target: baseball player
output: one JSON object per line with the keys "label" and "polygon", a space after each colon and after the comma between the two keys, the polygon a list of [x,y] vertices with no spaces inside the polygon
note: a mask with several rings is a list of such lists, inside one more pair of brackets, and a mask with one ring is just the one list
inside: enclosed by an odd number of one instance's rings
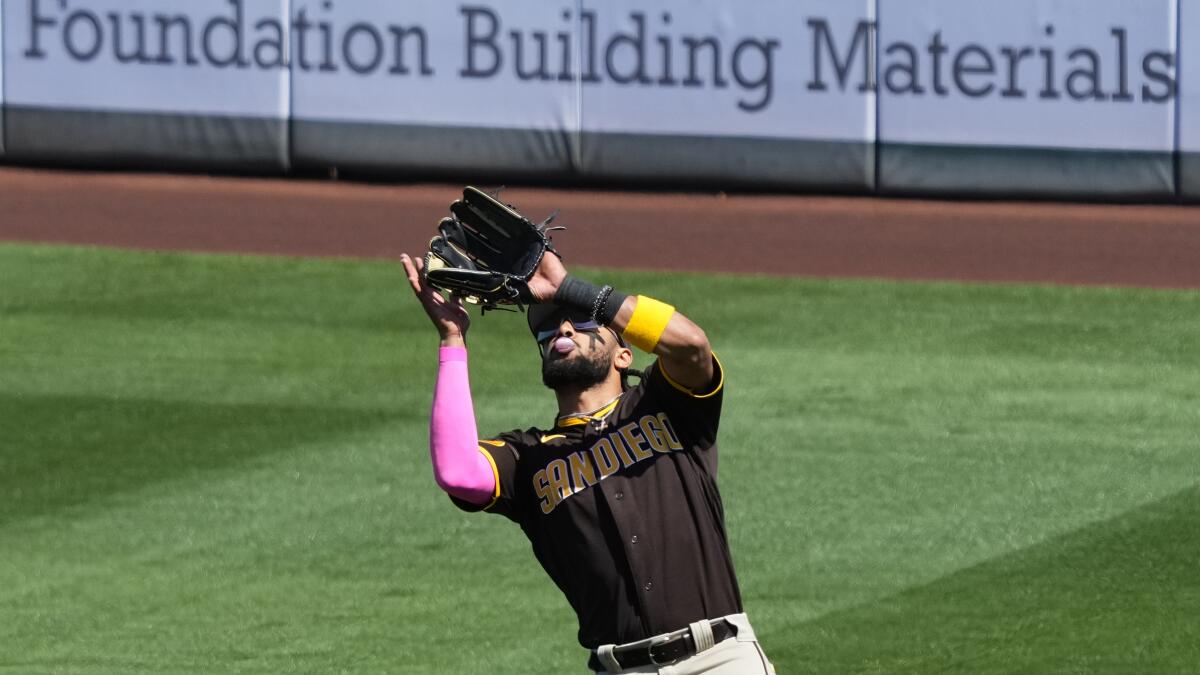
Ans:
{"label": "baseball player", "polygon": [[[717,485],[717,436],[725,376],[703,330],[668,304],[645,296],[628,296],[569,275],[556,254],[545,255],[527,285],[535,303],[528,310],[528,324],[542,357],[542,379],[557,397],[558,415],[549,427],[512,431],[479,441],[468,380],[466,339],[469,318],[460,301],[437,292],[422,277],[423,261],[401,256],[410,285],[441,336],[439,362],[431,420],[431,454],[436,482],[460,509],[500,514],[518,523],[530,541],[535,555],[578,615],[580,643],[589,650],[588,668],[602,673],[774,673],[745,614],[729,548],[721,497]],[[633,387],[627,383],[633,359],[630,344],[658,357]]]}

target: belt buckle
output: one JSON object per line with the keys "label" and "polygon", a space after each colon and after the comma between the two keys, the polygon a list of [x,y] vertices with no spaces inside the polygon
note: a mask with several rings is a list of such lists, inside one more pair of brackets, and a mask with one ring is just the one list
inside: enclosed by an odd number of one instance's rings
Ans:
{"label": "belt buckle", "polygon": [[664,638],[656,642],[652,642],[647,649],[648,654],[652,665],[656,666],[662,666],[669,665],[670,661],[658,662],[653,651],[655,647],[665,645],[671,642],[671,638]]}

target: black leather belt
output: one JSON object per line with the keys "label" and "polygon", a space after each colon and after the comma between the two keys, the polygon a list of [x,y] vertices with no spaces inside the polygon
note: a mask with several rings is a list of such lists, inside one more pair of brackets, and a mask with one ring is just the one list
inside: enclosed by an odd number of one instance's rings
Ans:
{"label": "black leather belt", "polygon": [[[665,665],[696,654],[695,641],[690,630],[673,639],[647,646],[637,647],[618,647],[614,649],[613,654],[622,670],[638,668],[650,665]],[[737,634],[737,627],[722,618],[710,621],[714,644],[719,643]],[[595,650],[592,650],[587,666],[595,672],[607,671],[607,667],[601,662]]]}

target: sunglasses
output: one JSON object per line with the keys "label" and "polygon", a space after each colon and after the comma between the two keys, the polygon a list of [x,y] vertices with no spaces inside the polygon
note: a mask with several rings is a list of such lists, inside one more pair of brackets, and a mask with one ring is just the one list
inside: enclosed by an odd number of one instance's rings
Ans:
{"label": "sunglasses", "polygon": [[547,327],[536,332],[536,343],[541,344],[558,334],[560,325],[563,320],[569,321],[577,332],[598,332],[600,328],[600,324],[590,319],[582,320],[576,320],[569,317],[558,317],[552,328],[549,321],[542,325]]}

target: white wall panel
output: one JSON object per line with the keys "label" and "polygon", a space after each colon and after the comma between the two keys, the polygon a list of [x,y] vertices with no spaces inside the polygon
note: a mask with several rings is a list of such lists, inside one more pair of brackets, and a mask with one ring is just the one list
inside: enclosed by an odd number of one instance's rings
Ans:
{"label": "white wall panel", "polygon": [[[584,131],[734,137],[756,137],[863,142],[875,138],[875,94],[863,87],[870,63],[869,39],[874,3],[863,0],[757,0],[749,12],[746,5],[720,0],[666,0],[649,4],[639,0],[585,0],[580,50],[586,76],[582,78]],[[846,61],[852,61],[846,87],[838,86],[832,61],[825,51],[824,35],[835,35]]]}
{"label": "white wall panel", "polygon": [[258,165],[286,165],[286,120],[289,113],[288,32],[288,0],[25,0],[3,4],[7,140],[10,153],[42,159],[78,159],[90,162],[134,161],[198,163],[249,162]]}
{"label": "white wall panel", "polygon": [[509,0],[463,4],[429,0],[324,3],[296,0],[292,49],[294,98],[292,140],[298,165],[348,165],[388,171],[457,171],[521,174],[561,173],[571,169],[569,141],[578,128],[579,108],[575,73],[570,64],[575,29],[574,2],[548,3],[541,0]]}
{"label": "white wall panel", "polygon": [[[303,12],[311,28],[293,36],[295,117],[302,120],[348,121],[392,124],[565,130],[575,128],[578,114],[574,74],[561,68],[562,43],[573,40],[574,23],[563,18],[563,4],[532,0],[461,4],[429,0],[389,3],[339,2],[326,9],[322,3],[297,1],[297,12]],[[534,55],[544,48],[549,62],[546,77],[524,77],[517,71],[520,56],[529,71]],[[515,31],[524,37],[517,45],[510,34]]]}
{"label": "white wall panel", "polygon": [[208,114],[283,118],[287,113],[287,80],[286,54],[287,2],[283,0],[28,0],[3,4],[8,103],[14,106],[164,113]]}
{"label": "white wall panel", "polygon": [[1181,191],[1189,200],[1200,200],[1200,0],[1180,0],[1180,70],[1179,135],[1181,168],[1180,173]]}
{"label": "white wall panel", "polygon": [[0,157],[4,154],[5,143],[4,106],[5,102],[4,85],[5,55],[4,46],[4,15],[3,6],[6,0],[0,0]]}
{"label": "white wall panel", "polygon": [[581,164],[584,172],[614,178],[630,177],[646,180],[698,181],[715,184],[755,184],[868,191],[874,184],[875,94],[870,85],[874,1],[864,0],[756,0],[752,7],[723,0],[668,0],[652,3],[635,0],[584,0],[580,24],[581,101],[583,110]]}
{"label": "white wall panel", "polygon": [[985,4],[955,0],[879,0],[880,182],[885,189],[949,192],[1019,193],[1145,197],[1174,194],[1173,160],[1177,88],[1176,0],[1015,0]]}
{"label": "white wall panel", "polygon": [[1175,0],[1015,0],[984,4],[954,0],[880,0],[880,32],[881,138],[884,142],[1118,150],[1172,151],[1174,123]]}

